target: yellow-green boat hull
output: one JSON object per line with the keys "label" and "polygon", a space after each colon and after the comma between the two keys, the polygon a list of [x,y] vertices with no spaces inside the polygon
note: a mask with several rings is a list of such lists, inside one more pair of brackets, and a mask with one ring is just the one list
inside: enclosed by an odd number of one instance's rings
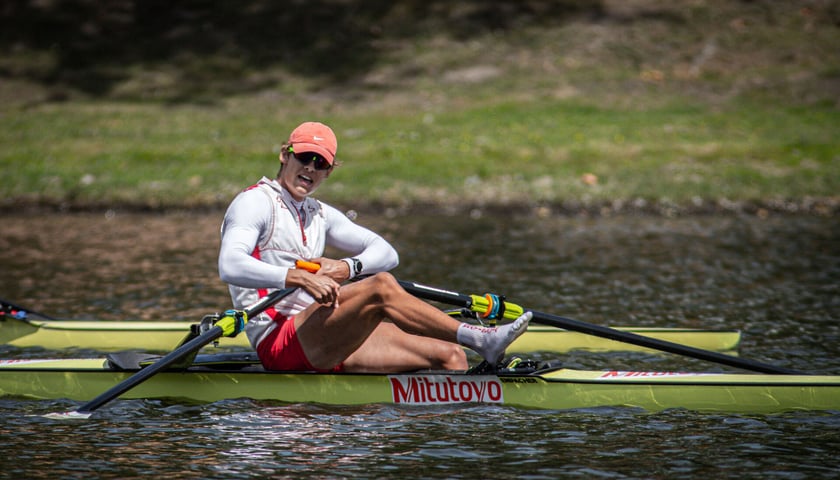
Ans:
{"label": "yellow-green boat hull", "polygon": [[[801,410],[840,411],[840,376],[815,376],[750,374],[592,371],[557,369],[528,374],[472,375],[457,372],[414,373],[397,375],[375,374],[331,374],[267,372],[256,366],[240,370],[216,370],[201,368],[178,372],[162,372],[127,392],[122,398],[165,398],[198,402],[210,402],[233,398],[248,398],[289,403],[356,404],[373,404],[438,405],[464,403],[488,403],[528,408],[558,410],[606,407],[633,407],[653,411],[678,408],[699,411],[743,413],[772,413]],[[0,360],[0,395],[40,399],[68,398],[78,401],[88,401],[134,373],[109,370],[105,359],[61,359],[57,360]]]}

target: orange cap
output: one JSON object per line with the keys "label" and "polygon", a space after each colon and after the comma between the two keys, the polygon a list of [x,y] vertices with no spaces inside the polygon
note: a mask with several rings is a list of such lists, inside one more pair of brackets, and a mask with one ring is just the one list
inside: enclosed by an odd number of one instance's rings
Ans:
{"label": "orange cap", "polygon": [[323,156],[331,165],[334,161],[337,149],[337,139],[330,127],[318,122],[305,122],[293,130],[289,138],[289,141],[295,153],[313,152]]}

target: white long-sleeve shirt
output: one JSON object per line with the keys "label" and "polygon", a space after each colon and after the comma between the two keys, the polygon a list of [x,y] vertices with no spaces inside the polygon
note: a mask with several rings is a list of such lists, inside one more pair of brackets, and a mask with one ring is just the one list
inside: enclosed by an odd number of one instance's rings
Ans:
{"label": "white long-sleeve shirt", "polygon": [[[264,177],[255,185],[237,195],[227,210],[221,229],[221,243],[218,266],[221,279],[228,283],[235,308],[244,308],[276,289],[284,288],[288,270],[294,267],[296,260],[308,260],[322,256],[327,245],[338,249],[359,260],[363,266],[362,274],[391,270],[398,265],[398,253],[385,239],[368,229],[356,224],[335,208],[311,198],[298,202],[276,181]],[[277,313],[287,317],[293,315],[315,301],[307,292],[299,290],[274,305],[276,309],[249,321],[245,329],[254,348],[274,327],[275,323],[271,318]]]}

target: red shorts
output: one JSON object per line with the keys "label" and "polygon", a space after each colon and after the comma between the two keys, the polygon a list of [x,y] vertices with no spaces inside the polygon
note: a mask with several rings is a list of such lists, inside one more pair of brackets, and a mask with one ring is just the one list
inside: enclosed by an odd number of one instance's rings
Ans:
{"label": "red shorts", "polygon": [[313,367],[307,358],[299,341],[294,323],[294,317],[286,318],[279,316],[274,319],[279,325],[265,338],[258,345],[257,352],[261,362],[267,370],[295,371],[340,372],[345,368],[342,363],[331,369],[321,369]]}

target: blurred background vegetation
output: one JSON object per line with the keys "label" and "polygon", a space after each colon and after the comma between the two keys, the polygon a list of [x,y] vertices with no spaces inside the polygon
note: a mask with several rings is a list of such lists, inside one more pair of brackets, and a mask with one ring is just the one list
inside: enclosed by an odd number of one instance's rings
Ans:
{"label": "blurred background vegetation", "polygon": [[647,206],[661,211],[706,210],[748,205],[753,210],[808,210],[833,215],[840,200],[840,2],[827,0],[779,1],[648,0],[396,1],[366,0],[275,1],[49,0],[6,0],[0,8],[0,162],[4,179],[2,208],[30,205],[74,207],[220,207],[240,188],[276,170],[276,147],[299,121],[319,118],[336,128],[344,163],[319,196],[331,202],[405,207],[458,202],[483,207],[525,204],[534,208],[610,211]]}

